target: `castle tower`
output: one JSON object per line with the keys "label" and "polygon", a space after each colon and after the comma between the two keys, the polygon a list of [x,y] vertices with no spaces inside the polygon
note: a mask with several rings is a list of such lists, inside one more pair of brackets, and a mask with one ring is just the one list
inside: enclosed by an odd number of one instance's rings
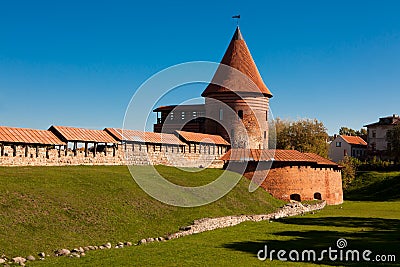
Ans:
{"label": "castle tower", "polygon": [[268,121],[269,99],[272,95],[262,79],[246,44],[238,27],[237,27],[232,39],[212,80],[202,94],[205,99],[206,120],[205,123],[205,132],[211,134],[218,134],[231,143],[232,148],[250,148],[257,149],[268,148]]}

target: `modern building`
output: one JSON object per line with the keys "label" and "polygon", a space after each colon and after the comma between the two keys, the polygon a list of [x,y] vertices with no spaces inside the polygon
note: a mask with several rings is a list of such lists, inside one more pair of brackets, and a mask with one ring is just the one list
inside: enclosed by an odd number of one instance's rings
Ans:
{"label": "modern building", "polygon": [[331,143],[329,149],[329,156],[334,162],[338,162],[342,160],[347,156],[350,156],[355,158],[362,159],[366,157],[367,149],[367,142],[363,139],[361,137],[357,136],[338,135]]}

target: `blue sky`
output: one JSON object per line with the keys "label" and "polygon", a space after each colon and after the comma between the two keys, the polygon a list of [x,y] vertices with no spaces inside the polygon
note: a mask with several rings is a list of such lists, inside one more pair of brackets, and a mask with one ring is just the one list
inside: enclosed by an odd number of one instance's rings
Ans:
{"label": "blue sky", "polygon": [[[0,1],[0,125],[46,129],[53,124],[94,128],[121,127],[125,110],[135,90],[152,75],[172,65],[197,60],[219,62],[235,30],[235,22],[231,19],[231,15],[241,14],[240,28],[265,82],[275,96],[271,100],[271,107],[275,117],[295,119],[300,118],[316,118],[324,122],[330,134],[336,133],[341,125],[359,129],[364,124],[375,121],[378,117],[400,112],[400,1],[171,1],[15,1]],[[162,104],[173,104],[184,99],[199,96],[205,86],[188,86],[182,93],[163,99]]]}

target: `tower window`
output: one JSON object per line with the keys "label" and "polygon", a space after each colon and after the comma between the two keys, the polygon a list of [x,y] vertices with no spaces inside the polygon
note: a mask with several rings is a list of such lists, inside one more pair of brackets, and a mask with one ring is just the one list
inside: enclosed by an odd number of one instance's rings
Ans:
{"label": "tower window", "polygon": [[243,110],[239,110],[238,113],[238,117],[241,119],[243,119]]}
{"label": "tower window", "polygon": [[174,120],[174,113],[172,111],[170,114],[170,120]]}
{"label": "tower window", "polygon": [[267,136],[267,132],[265,131],[264,131],[264,138],[265,140]]}
{"label": "tower window", "polygon": [[185,113],[183,110],[181,113],[181,119],[184,120],[185,118]]}
{"label": "tower window", "polygon": [[219,112],[219,120],[221,120],[222,122],[223,118],[223,109],[220,109]]}
{"label": "tower window", "polygon": [[268,121],[268,109],[266,112],[266,121]]}

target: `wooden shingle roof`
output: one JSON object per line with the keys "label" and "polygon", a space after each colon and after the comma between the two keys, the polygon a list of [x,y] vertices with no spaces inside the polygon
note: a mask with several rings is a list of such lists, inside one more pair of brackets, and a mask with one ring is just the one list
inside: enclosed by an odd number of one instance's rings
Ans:
{"label": "wooden shingle roof", "polygon": [[180,137],[182,137],[186,142],[199,143],[205,143],[219,145],[226,145],[226,146],[230,145],[227,141],[220,136],[219,135],[215,135],[199,133],[183,131],[176,131]]}
{"label": "wooden shingle roof", "polygon": [[105,131],[101,130],[94,130],[90,129],[78,128],[62,126],[52,126],[48,129],[63,140],[71,142],[85,142],[108,143],[118,143],[115,139]]}
{"label": "wooden shingle roof", "polygon": [[0,142],[5,143],[17,143],[31,144],[54,145],[65,145],[65,143],[55,136],[52,132],[45,130],[41,130],[21,128],[8,127],[0,126]]}
{"label": "wooden shingle roof", "polygon": [[148,132],[115,128],[105,128],[105,130],[117,140],[120,141],[143,142],[141,143],[167,144],[172,145],[186,145],[181,141],[180,141],[178,137],[173,134],[162,133]]}

